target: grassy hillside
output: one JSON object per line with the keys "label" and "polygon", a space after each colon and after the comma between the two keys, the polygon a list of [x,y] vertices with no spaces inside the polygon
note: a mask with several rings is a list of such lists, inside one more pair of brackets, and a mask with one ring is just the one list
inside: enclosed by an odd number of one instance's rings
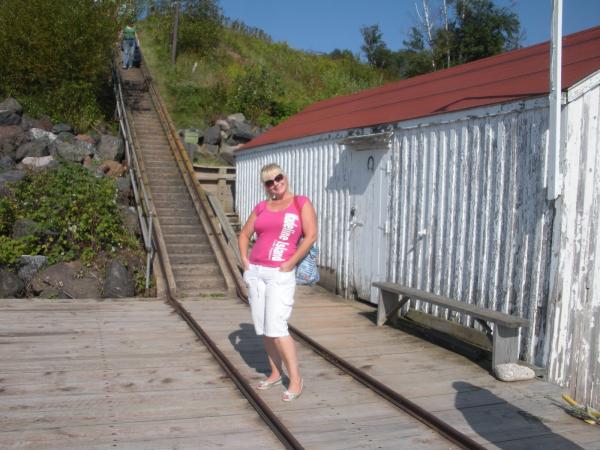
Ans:
{"label": "grassy hillside", "polygon": [[389,81],[385,77],[389,75],[360,62],[348,52],[340,53],[336,57],[305,52],[292,49],[285,43],[274,43],[264,34],[254,35],[246,31],[235,30],[230,26],[221,26],[213,47],[200,51],[186,51],[178,54],[176,66],[171,65],[170,49],[165,38],[165,23],[155,19],[149,19],[139,24],[139,33],[145,60],[152,71],[177,127],[204,127],[217,118],[235,112],[242,112],[254,123],[262,126],[275,125],[313,102],[338,95],[351,93]]}

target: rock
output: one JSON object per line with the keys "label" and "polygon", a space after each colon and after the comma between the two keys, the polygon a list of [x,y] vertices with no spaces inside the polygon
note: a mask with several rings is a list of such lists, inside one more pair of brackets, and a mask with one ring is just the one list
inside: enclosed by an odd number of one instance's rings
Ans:
{"label": "rock", "polygon": [[40,255],[22,255],[19,260],[20,267],[18,271],[18,277],[27,285],[32,279],[38,271],[46,265],[48,258],[44,256]]}
{"label": "rock", "polygon": [[79,141],[88,142],[89,144],[96,145],[96,140],[92,136],[85,134],[79,134],[75,136],[75,139]]}
{"label": "rock", "polygon": [[506,363],[504,364],[500,364],[495,367],[495,374],[498,379],[505,382],[529,380],[535,378],[535,372],[531,368],[513,363]]}
{"label": "rock", "polygon": [[227,120],[230,122],[238,122],[242,123],[246,121],[246,119],[243,113],[235,113],[227,116]]}
{"label": "rock", "polygon": [[65,142],[57,139],[49,146],[51,156],[63,158],[68,161],[76,162],[80,163],[85,157],[94,153],[94,151],[90,144],[80,141],[76,141],[72,143]]}
{"label": "rock", "polygon": [[11,97],[9,97],[0,103],[0,110],[8,110],[16,114],[21,115],[22,115],[23,111],[23,108],[19,102],[15,99]]}
{"label": "rock", "polygon": [[6,171],[14,169],[16,164],[14,160],[11,158],[7,156],[1,156],[0,159],[0,173],[2,173]]}
{"label": "rock", "polygon": [[231,133],[229,138],[228,143],[234,145],[238,143],[243,143],[247,142],[256,137],[256,133],[255,133],[252,128],[249,124],[242,122],[232,122]]}
{"label": "rock", "polygon": [[219,126],[212,126],[205,130],[204,134],[204,138],[203,142],[206,144],[214,145],[218,145],[220,143],[221,135],[221,130]]}
{"label": "rock", "polygon": [[220,148],[219,149],[219,156],[224,160],[231,165],[235,165],[235,158],[234,151],[238,149],[239,145],[234,146],[230,146],[226,144],[221,144]]}
{"label": "rock", "polygon": [[46,138],[51,142],[55,141],[57,139],[57,135],[44,129],[40,128],[31,128],[27,133],[28,138],[31,140],[35,140],[40,139],[45,137]]}
{"label": "rock", "polygon": [[227,131],[230,130],[231,127],[228,121],[221,119],[215,121],[215,125],[221,127],[219,128],[223,131]]}
{"label": "rock", "polygon": [[97,145],[96,154],[96,158],[101,160],[105,160],[122,161],[124,157],[125,151],[125,146],[123,141],[121,137],[116,137],[106,134],[102,134],[100,140],[98,147]]}
{"label": "rock", "polygon": [[30,117],[26,114],[23,114],[22,119],[20,126],[25,131],[35,128],[42,129],[42,130],[50,132],[53,126],[52,122],[49,118],[45,118],[35,119]]}
{"label": "rock", "polygon": [[54,291],[62,291],[67,298],[100,298],[101,294],[99,281],[100,275],[92,271],[87,270],[83,264],[79,261],[73,261],[71,262],[61,262],[48,267],[37,273],[32,280],[30,286],[34,293],[40,293],[50,289]]}
{"label": "rock", "polygon": [[219,146],[215,145],[207,144],[205,144],[200,147],[199,151],[206,154],[211,155],[217,155],[219,152]]}
{"label": "rock", "polygon": [[51,130],[54,134],[58,134],[62,132],[68,132],[72,133],[74,131],[71,125],[65,123],[61,123],[53,126]]}
{"label": "rock", "polygon": [[41,157],[48,156],[50,153],[49,148],[50,142],[47,137],[42,137],[42,138],[28,142],[20,146],[17,150],[15,154],[15,158],[17,162],[18,162],[25,158],[30,157]]}
{"label": "rock", "polygon": [[128,169],[126,164],[122,164],[116,161],[112,160],[105,160],[98,166],[97,171],[102,173],[107,176],[112,177],[121,177]]}
{"label": "rock", "polygon": [[130,235],[139,237],[142,236],[138,215],[134,207],[121,206],[119,209],[120,216],[122,220],[124,227],[126,228]]}
{"label": "rock", "polygon": [[24,283],[20,280],[18,276],[11,272],[5,269],[0,268],[0,298],[19,298],[23,295],[25,287]]}
{"label": "rock", "polygon": [[58,289],[48,288],[50,289],[45,289],[38,294],[38,298],[49,299],[66,299],[70,298],[65,292],[59,289]]}
{"label": "rock", "polygon": [[0,126],[15,125],[19,125],[21,122],[21,116],[8,110],[0,110]]}
{"label": "rock", "polygon": [[58,161],[55,160],[53,156],[49,155],[48,156],[38,157],[27,157],[22,160],[20,164],[21,166],[31,170],[37,171],[41,171],[51,169],[59,165]]}
{"label": "rock", "polygon": [[129,205],[130,201],[133,197],[133,190],[131,184],[131,180],[129,175],[125,175],[116,179],[116,183],[118,192],[118,199],[121,204]]}
{"label": "rock", "polygon": [[10,126],[0,126],[0,155],[8,156],[14,159],[15,152],[18,147],[28,141],[28,137],[19,126],[15,125]]}
{"label": "rock", "polygon": [[14,239],[18,239],[22,237],[36,235],[41,231],[41,226],[36,222],[30,219],[17,219],[14,223],[12,232],[11,237]]}
{"label": "rock", "polygon": [[74,144],[76,143],[76,139],[74,134],[70,132],[61,132],[57,134],[57,138],[64,142],[66,142]]}
{"label": "rock", "polygon": [[19,181],[25,177],[26,173],[20,170],[8,170],[0,174],[0,196],[7,195],[10,191],[10,185]]}
{"label": "rock", "polygon": [[108,266],[102,293],[102,298],[118,298],[133,297],[135,294],[135,284],[133,279],[129,274],[128,270],[118,260],[113,260]]}

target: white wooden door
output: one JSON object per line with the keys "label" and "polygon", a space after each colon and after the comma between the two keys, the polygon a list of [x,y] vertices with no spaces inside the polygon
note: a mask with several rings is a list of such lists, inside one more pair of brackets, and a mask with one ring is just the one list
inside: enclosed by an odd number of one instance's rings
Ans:
{"label": "white wooden door", "polygon": [[351,186],[352,202],[350,210],[350,273],[352,284],[359,298],[377,303],[377,290],[371,287],[372,281],[385,281],[387,276],[388,250],[390,227],[388,216],[389,212],[390,184],[389,151],[383,150],[368,150],[352,151],[351,158]]}

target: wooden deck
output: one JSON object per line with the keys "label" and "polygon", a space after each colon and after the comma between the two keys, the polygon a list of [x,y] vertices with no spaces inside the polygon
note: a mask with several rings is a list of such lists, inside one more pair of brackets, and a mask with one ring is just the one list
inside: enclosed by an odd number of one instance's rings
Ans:
{"label": "wooden deck", "polygon": [[[100,301],[89,300],[0,300],[0,448],[5,449],[118,449],[277,448],[281,446],[179,317],[164,302],[147,300]],[[487,448],[512,449],[600,449],[600,431],[567,415],[560,407],[560,388],[542,381],[503,384],[470,360],[402,331],[374,325],[376,313],[370,306],[340,299],[319,288],[299,288],[292,323],[312,337],[479,442]],[[298,400],[289,404],[281,402],[282,386],[260,394],[306,448],[325,449],[452,449],[444,439],[384,401],[304,347],[299,350],[306,390]],[[246,377],[254,382],[262,378],[267,366],[259,338],[255,337],[248,308],[236,299],[217,298],[187,301],[183,303]]]}
{"label": "wooden deck", "polygon": [[[561,389],[557,386],[538,380],[526,382],[504,383],[497,380],[486,370],[465,357],[392,327],[375,327],[376,311],[368,305],[341,299],[320,288],[299,288],[291,324],[416,403],[425,408],[486,447],[492,449],[600,449],[600,430],[568,415],[562,410]],[[263,395],[275,409],[282,413],[284,421],[308,448],[444,448],[429,435],[420,435],[411,423],[402,423],[401,413],[382,404],[347,377],[340,379],[338,370],[320,360],[313,352],[300,349],[300,356],[306,392],[290,406],[277,401],[282,392],[274,389]],[[218,300],[196,301],[184,304],[204,326],[216,335],[219,344],[228,355],[239,360],[248,377],[257,380],[262,377],[267,365],[264,355],[256,350],[258,343],[251,324],[250,313],[245,305]],[[314,426],[306,427],[302,419],[309,415],[315,418]],[[355,446],[345,446],[352,437],[356,439]]]}
{"label": "wooden deck", "polygon": [[0,300],[0,449],[118,449],[281,448],[280,443],[205,350],[185,323],[161,301],[25,300]]}

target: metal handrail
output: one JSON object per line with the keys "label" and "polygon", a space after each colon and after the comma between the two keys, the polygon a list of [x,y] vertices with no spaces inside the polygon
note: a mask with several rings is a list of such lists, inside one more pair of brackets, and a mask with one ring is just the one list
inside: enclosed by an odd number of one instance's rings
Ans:
{"label": "metal handrail", "polygon": [[122,92],[121,79],[113,63],[113,72],[114,88],[119,124],[119,131],[124,140],[125,144],[126,159],[128,163],[128,170],[134,195],[135,203],[146,252],[146,267],[145,286],[147,290],[150,285],[150,277],[152,264],[155,252],[155,247],[152,239],[153,233],[153,209],[144,184],[141,173],[140,165],[137,157],[136,150],[132,137],[131,129],[125,111],[125,105]]}

